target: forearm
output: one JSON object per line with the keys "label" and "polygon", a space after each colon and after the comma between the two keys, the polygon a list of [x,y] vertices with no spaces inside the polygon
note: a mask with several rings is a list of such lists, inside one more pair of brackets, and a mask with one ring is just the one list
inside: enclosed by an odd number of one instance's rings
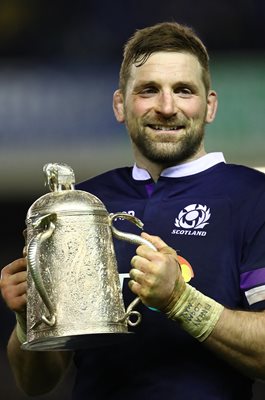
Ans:
{"label": "forearm", "polygon": [[180,297],[173,294],[172,299],[165,310],[169,318],[177,321],[184,330],[211,349],[220,357],[224,359],[245,374],[251,377],[256,378],[265,379],[265,312],[234,311],[227,309],[214,300],[204,295],[186,283],[185,288]]}
{"label": "forearm", "polygon": [[141,235],[155,245],[158,251],[154,251],[146,246],[139,246],[136,251],[137,255],[131,259],[132,268],[130,274],[131,279],[129,283],[130,290],[141,298],[142,302],[149,307],[158,308],[188,333],[235,367],[250,377],[265,379],[265,312],[231,311],[185,282],[182,276],[175,251],[169,247],[158,237],[145,234]]}
{"label": "forearm", "polygon": [[247,375],[254,378],[265,379],[265,312],[259,312],[235,311],[227,309],[224,309],[214,329],[204,343],[208,347],[221,357]]}
{"label": "forearm", "polygon": [[9,340],[7,349],[9,361],[18,385],[25,393],[33,396],[50,392],[59,382],[63,376],[71,362],[72,354],[71,352],[54,352],[56,351],[46,352],[26,351],[21,349],[21,344],[17,337],[16,330],[14,330]]}

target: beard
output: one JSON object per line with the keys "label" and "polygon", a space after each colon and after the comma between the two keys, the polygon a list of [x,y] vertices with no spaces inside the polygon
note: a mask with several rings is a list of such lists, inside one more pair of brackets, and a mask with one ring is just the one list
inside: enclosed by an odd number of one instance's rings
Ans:
{"label": "beard", "polygon": [[148,122],[143,121],[143,128],[139,127],[136,121],[130,120],[127,119],[127,128],[133,143],[141,154],[150,161],[162,165],[170,166],[180,164],[193,157],[199,150],[202,144],[204,137],[205,125],[204,118],[196,119],[198,120],[188,119],[184,116],[177,121],[161,120],[152,121],[152,125],[171,126],[181,126],[183,127],[180,133],[161,133],[154,131],[151,133],[145,130],[148,125]]}

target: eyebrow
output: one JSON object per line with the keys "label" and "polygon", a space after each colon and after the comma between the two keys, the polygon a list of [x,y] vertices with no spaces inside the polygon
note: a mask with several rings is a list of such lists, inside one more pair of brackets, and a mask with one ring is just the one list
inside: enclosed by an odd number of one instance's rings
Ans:
{"label": "eyebrow", "polygon": [[[134,90],[139,90],[146,87],[152,86],[157,87],[161,87],[161,84],[156,81],[152,80],[141,80],[143,81],[139,81],[134,88]],[[180,87],[187,87],[193,90],[194,91],[198,91],[198,85],[191,81],[186,81],[182,80],[173,84],[174,89],[175,88]]]}

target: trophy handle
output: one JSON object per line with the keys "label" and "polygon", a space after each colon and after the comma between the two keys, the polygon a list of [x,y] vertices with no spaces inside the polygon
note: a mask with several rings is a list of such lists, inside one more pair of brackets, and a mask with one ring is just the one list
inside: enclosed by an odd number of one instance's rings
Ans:
{"label": "trophy handle", "polygon": [[54,308],[50,300],[44,285],[40,271],[40,248],[41,244],[51,236],[55,228],[56,214],[52,213],[41,217],[36,220],[33,224],[34,228],[41,228],[42,230],[35,236],[31,239],[28,245],[28,267],[32,277],[34,283],[38,293],[49,312],[49,317],[42,315],[41,319],[45,323],[50,326],[54,326],[56,322],[56,317]]}
{"label": "trophy handle", "polygon": [[[113,221],[117,218],[125,219],[133,223],[142,229],[143,227],[143,222],[139,219],[129,214],[125,213],[116,213],[109,216],[110,220],[110,226],[114,236],[118,239],[127,241],[134,244],[139,245],[145,244],[155,251],[157,251],[156,247],[152,243],[138,235],[133,234],[120,231],[113,226]],[[129,326],[134,326],[138,325],[141,321],[141,313],[132,309],[140,302],[140,298],[136,297],[129,305],[127,308],[124,317],[118,322],[124,322],[127,318]],[[133,314],[136,319],[135,321],[130,319]]]}

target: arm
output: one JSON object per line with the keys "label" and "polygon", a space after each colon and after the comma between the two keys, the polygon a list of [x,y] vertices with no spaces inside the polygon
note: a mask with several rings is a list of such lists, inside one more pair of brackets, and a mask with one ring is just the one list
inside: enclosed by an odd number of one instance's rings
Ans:
{"label": "arm", "polygon": [[230,310],[225,308],[214,300],[207,297],[184,282],[178,263],[176,252],[168,246],[158,237],[143,234],[143,236],[154,244],[159,251],[156,252],[146,246],[139,246],[131,262],[133,267],[130,273],[131,280],[129,284],[132,291],[141,298],[142,302],[148,306],[157,308],[167,313],[168,317],[176,321],[184,329],[221,357],[245,374],[253,378],[265,379],[265,312],[254,312]]}
{"label": "arm", "polygon": [[265,312],[254,312],[230,310],[225,308],[220,317],[215,327],[205,343],[212,350],[228,362],[240,370],[246,375],[252,378],[265,379]]}
{"label": "arm", "polygon": [[57,351],[45,352],[29,351],[21,350],[21,344],[17,337],[16,330],[15,328],[10,337],[8,344],[8,358],[18,386],[26,393],[31,396],[34,396],[50,392],[57,385],[64,375],[70,364],[72,357],[72,352],[61,352]]}
{"label": "arm", "polygon": [[16,313],[18,322],[10,337],[7,349],[9,361],[18,385],[23,391],[30,395],[37,395],[46,393],[52,390],[62,378],[71,362],[72,356],[71,352],[59,352],[54,351],[48,352],[26,351],[21,349],[21,343],[18,338],[26,334],[24,326],[26,325],[25,317],[26,303],[27,278],[26,267],[27,263],[24,257],[14,261],[2,269],[0,285],[2,296],[9,308]]}

